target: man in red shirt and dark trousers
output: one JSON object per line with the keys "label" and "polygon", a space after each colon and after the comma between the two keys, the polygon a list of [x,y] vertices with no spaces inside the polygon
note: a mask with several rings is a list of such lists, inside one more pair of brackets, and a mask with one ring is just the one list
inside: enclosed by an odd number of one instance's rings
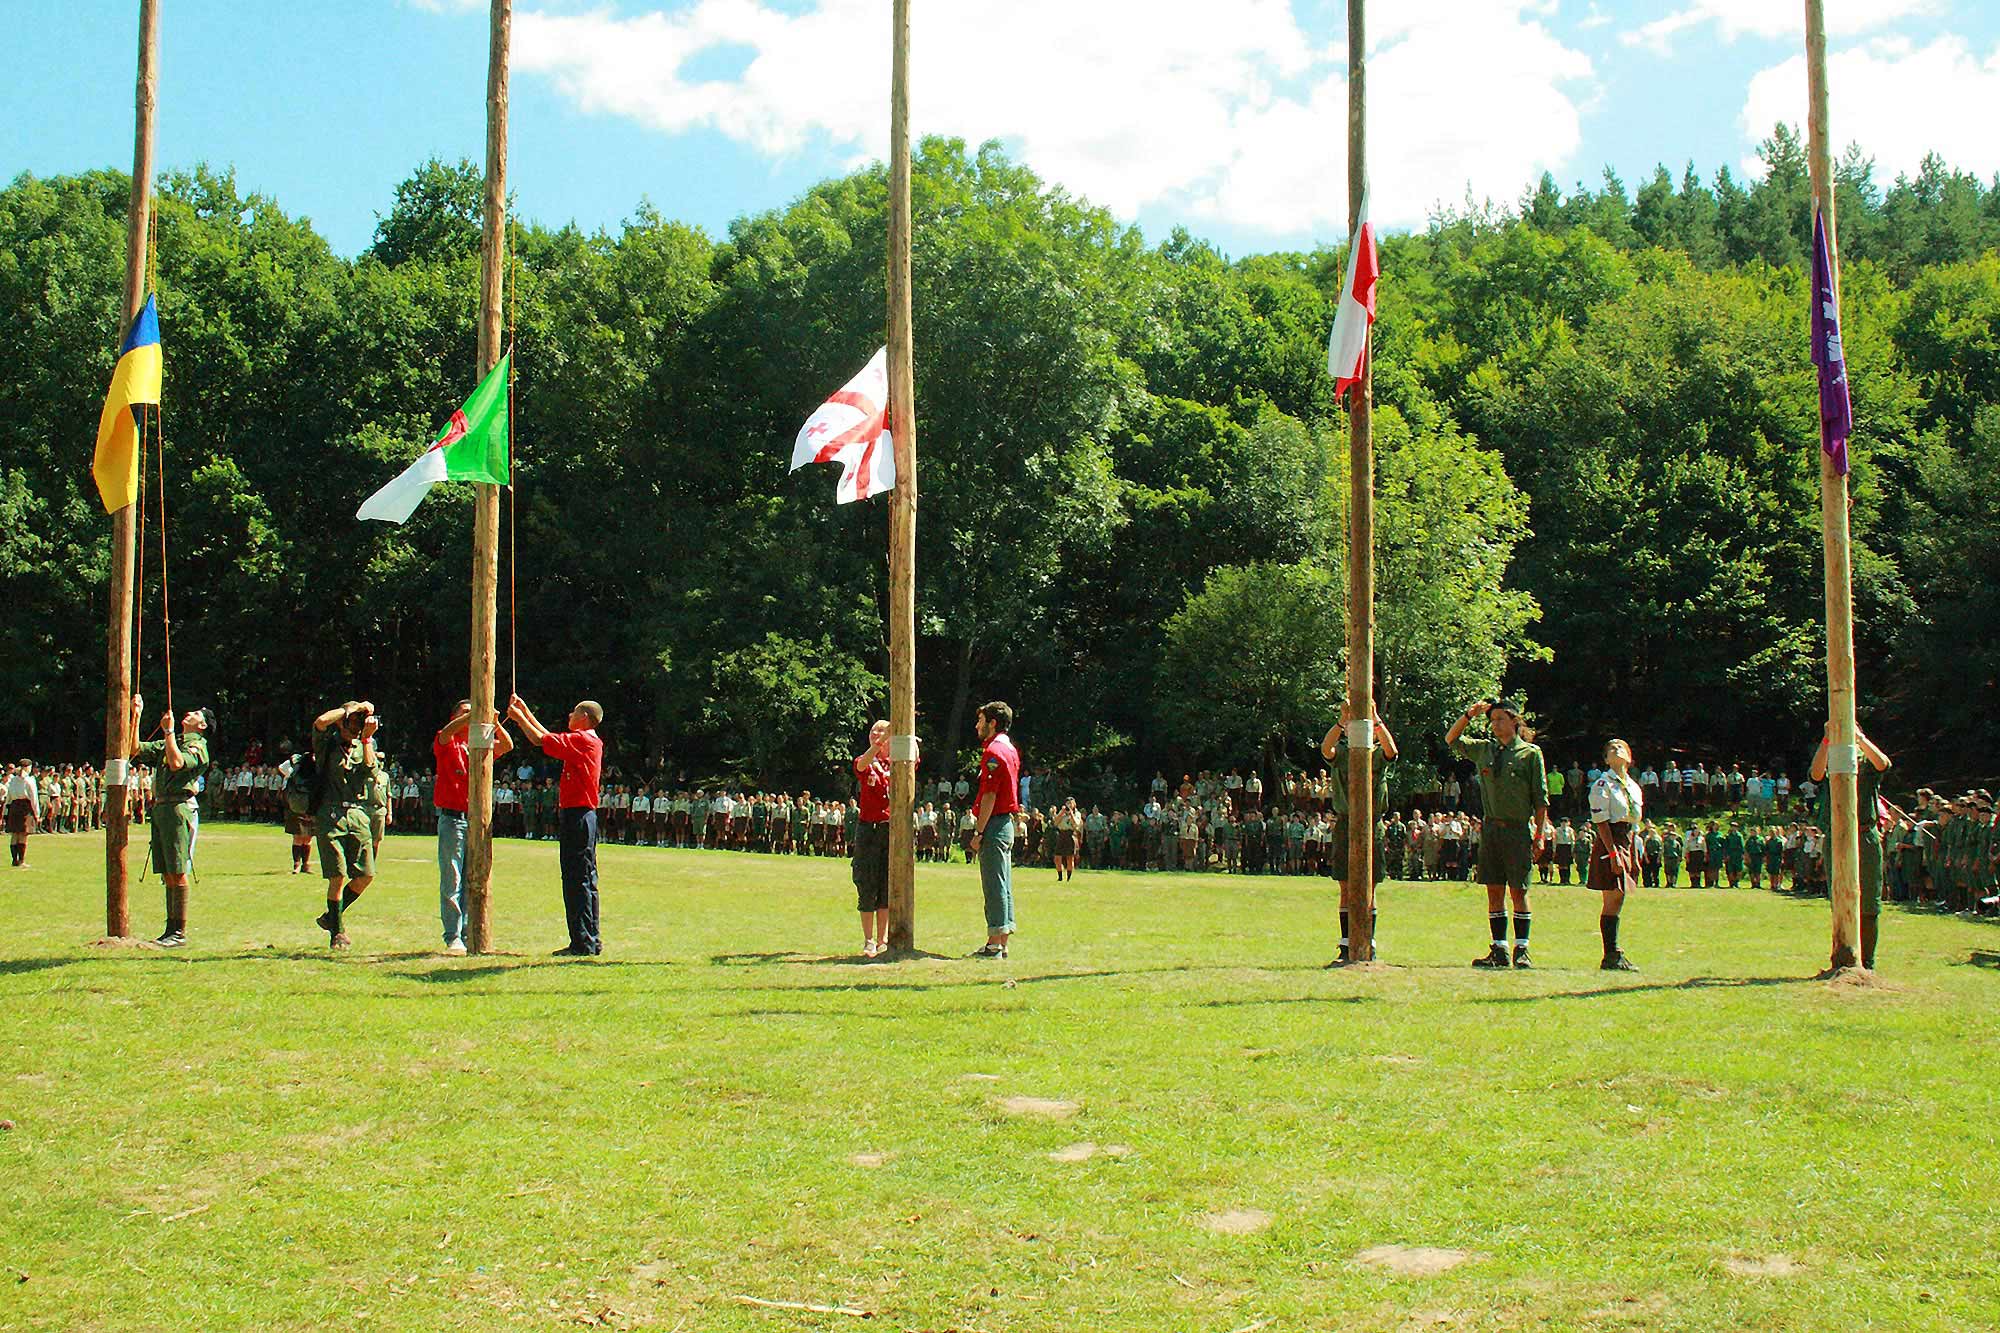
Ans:
{"label": "man in red shirt and dark trousers", "polygon": [[1019,808],[1019,755],[1008,735],[1014,715],[1009,704],[995,700],[979,707],[975,726],[982,745],[974,829],[967,845],[968,852],[978,853],[989,938],[986,944],[969,956],[977,958],[1006,958],[1009,939],[1015,928],[1011,891],[1011,858],[1014,835],[1014,817]]}
{"label": "man in red shirt and dark trousers", "polygon": [[543,727],[518,694],[510,699],[508,715],[521,725],[527,738],[546,754],[563,762],[557,790],[560,810],[559,855],[570,944],[553,952],[558,956],[592,957],[602,952],[596,860],[596,817],[604,746],[595,729],[602,719],[602,706],[591,700],[580,701],[569,713],[566,733],[556,734]]}
{"label": "man in red shirt and dark trousers", "polygon": [[870,729],[868,750],[853,761],[858,790],[858,820],[852,856],[852,873],[864,937],[863,957],[872,959],[887,951],[889,854],[889,825],[891,806],[891,762],[889,752],[890,722],[878,719]]}
{"label": "man in red shirt and dark trousers", "polygon": [[[434,734],[433,751],[435,769],[434,804],[436,811],[439,871],[440,914],[446,953],[453,956],[465,955],[464,930],[466,920],[463,887],[468,815],[470,699],[461,699],[448,723]],[[495,762],[511,752],[513,745],[510,733],[496,724],[493,737]]]}

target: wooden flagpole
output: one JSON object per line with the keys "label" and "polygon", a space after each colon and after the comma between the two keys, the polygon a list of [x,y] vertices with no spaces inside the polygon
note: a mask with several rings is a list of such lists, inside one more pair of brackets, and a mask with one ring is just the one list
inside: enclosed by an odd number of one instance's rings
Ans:
{"label": "wooden flagpole", "polygon": [[[911,279],[911,200],[909,122],[909,0],[893,0],[890,181],[887,260],[889,409],[896,477],[890,504],[889,569],[890,708],[892,776],[889,839],[889,946],[898,953],[914,950],[915,874],[913,815],[916,781],[914,584],[917,458],[914,396]],[[944,739],[947,753],[957,738]]]}
{"label": "wooden flagpole", "polygon": [[[1347,787],[1347,873],[1341,902],[1348,915],[1349,957],[1356,962],[1372,962],[1374,899],[1374,735],[1373,728],[1374,668],[1374,464],[1372,448],[1372,346],[1365,344],[1359,382],[1350,398],[1350,505],[1347,614],[1347,694],[1350,718]],[[1348,193],[1351,244],[1358,245],[1366,182],[1365,0],[1348,0],[1349,90]],[[1372,345],[1372,330],[1363,333]]]}
{"label": "wooden flagpole", "polygon": [[[105,807],[106,865],[106,935],[120,940],[130,935],[127,852],[129,838],[128,761],[132,746],[132,657],[136,505],[126,505],[113,515],[107,648]],[[159,25],[158,0],[140,0],[134,161],[129,200],[123,336],[144,302],[151,178],[153,174]]]}
{"label": "wooden flagpole", "polygon": [[[1830,971],[1857,966],[1859,930],[1859,841],[1856,734],[1856,697],[1852,618],[1851,554],[1847,479],[1821,449],[1820,468],[1826,609],[1829,724],[1827,782],[1831,809],[1829,855],[1832,918]],[[1809,163],[1812,194],[1824,221],[1830,274],[1837,305],[1840,287],[1833,173],[1830,153],[1824,0],[1805,0],[1806,51],[1809,88]]]}
{"label": "wooden flagpole", "polygon": [[[471,701],[467,839],[464,884],[467,952],[481,955],[493,949],[490,888],[493,853],[491,821],[494,779],[493,728],[483,721],[495,715],[495,683],[499,486],[477,483],[472,568],[472,618],[469,697]],[[503,321],[509,61],[512,0],[491,0],[489,64],[487,88],[487,148],[481,262],[481,304],[478,349],[479,379],[490,372],[504,352]]]}

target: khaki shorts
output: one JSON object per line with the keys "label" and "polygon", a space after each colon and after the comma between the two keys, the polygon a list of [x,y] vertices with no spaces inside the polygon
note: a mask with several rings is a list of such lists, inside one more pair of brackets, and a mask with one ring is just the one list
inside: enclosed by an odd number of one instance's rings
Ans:
{"label": "khaki shorts", "polygon": [[357,806],[327,812],[321,816],[316,837],[322,876],[329,879],[338,878],[350,880],[372,876],[373,856],[370,821],[366,811]]}
{"label": "khaki shorts", "polygon": [[184,802],[172,806],[154,805],[150,813],[150,842],[154,871],[161,875],[185,875],[191,872],[195,821],[195,812],[192,806]]}
{"label": "khaki shorts", "polygon": [[1504,824],[1489,820],[1482,828],[1478,852],[1478,878],[1482,885],[1525,889],[1530,875],[1533,839],[1527,824]]}

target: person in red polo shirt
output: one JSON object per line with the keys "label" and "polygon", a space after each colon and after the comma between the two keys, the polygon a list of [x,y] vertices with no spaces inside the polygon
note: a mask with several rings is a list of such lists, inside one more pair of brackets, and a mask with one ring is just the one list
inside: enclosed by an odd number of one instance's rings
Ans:
{"label": "person in red polo shirt", "polygon": [[[463,885],[468,816],[470,699],[460,699],[450,720],[434,734],[433,751],[435,769],[434,790],[438,846],[440,915],[446,953],[455,956],[465,955],[464,930],[466,919]],[[504,727],[495,726],[494,755],[496,761],[510,753],[514,742]]]}
{"label": "person in red polo shirt", "polygon": [[889,829],[892,767],[889,754],[890,722],[878,719],[869,730],[869,749],[853,761],[858,790],[858,822],[852,854],[852,873],[864,937],[863,957],[874,958],[886,951],[888,925]]}
{"label": "person in red polo shirt", "polygon": [[977,958],[1006,958],[1009,938],[1015,929],[1011,892],[1011,861],[1016,813],[1019,809],[1019,755],[1008,734],[1014,716],[1010,704],[995,700],[979,707],[975,725],[982,744],[974,828],[966,850],[978,854],[988,931],[988,942],[969,956]]}
{"label": "person in red polo shirt", "polygon": [[569,713],[566,733],[556,734],[543,727],[519,695],[511,697],[507,715],[521,725],[528,739],[563,764],[557,789],[560,810],[559,856],[570,945],[554,951],[557,956],[594,956],[602,952],[596,860],[596,816],[604,746],[595,729],[602,719],[602,706],[591,700],[580,701]]}

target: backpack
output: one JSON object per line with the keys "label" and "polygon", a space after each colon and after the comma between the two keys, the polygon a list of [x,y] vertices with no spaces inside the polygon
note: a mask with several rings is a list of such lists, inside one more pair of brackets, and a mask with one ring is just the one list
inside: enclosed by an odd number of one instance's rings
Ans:
{"label": "backpack", "polygon": [[325,782],[315,758],[311,753],[293,756],[291,770],[285,781],[284,794],[287,807],[295,816],[310,816],[316,812],[324,795]]}

